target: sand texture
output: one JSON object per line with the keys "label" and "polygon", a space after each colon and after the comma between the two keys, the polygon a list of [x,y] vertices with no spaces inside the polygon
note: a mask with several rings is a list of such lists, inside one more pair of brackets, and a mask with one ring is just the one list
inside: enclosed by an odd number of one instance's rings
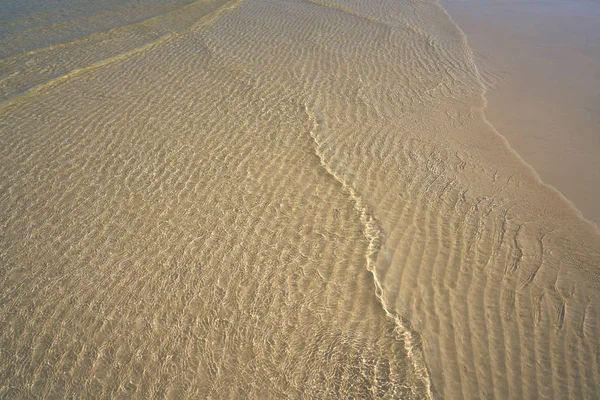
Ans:
{"label": "sand texture", "polygon": [[549,0],[514,2],[499,0],[482,1],[460,0],[443,0],[442,4],[467,35],[469,44],[474,50],[476,62],[487,86],[486,98],[489,104],[485,111],[487,119],[508,139],[510,144],[540,175],[543,181],[557,188],[583,213],[583,217],[600,226],[600,161],[600,75],[597,70],[600,63],[600,1],[566,1]]}
{"label": "sand texture", "polygon": [[[1,60],[4,97],[0,111],[0,398],[403,398],[599,398],[600,235],[556,191],[542,183],[484,117],[484,85],[464,36],[440,6],[431,2],[345,0],[341,2],[262,0],[223,2],[174,3],[166,12],[109,26],[69,38],[70,42],[11,54]],[[47,73],[33,65],[23,80],[3,71],[22,72],[23,60],[39,58],[55,72]]]}

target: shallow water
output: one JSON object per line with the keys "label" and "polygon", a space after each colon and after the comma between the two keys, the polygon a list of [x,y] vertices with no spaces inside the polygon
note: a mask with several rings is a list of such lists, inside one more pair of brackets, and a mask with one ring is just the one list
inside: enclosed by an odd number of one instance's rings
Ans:
{"label": "shallow water", "polygon": [[600,237],[555,191],[540,182],[483,117],[483,84],[464,36],[439,5],[427,2],[324,2],[246,0],[242,2],[198,2],[124,25],[107,24],[103,34],[80,35],[67,42],[1,59],[5,100],[0,106],[1,299],[0,318],[0,397],[50,397],[350,398],[445,398],[596,397],[600,391],[598,329]]}

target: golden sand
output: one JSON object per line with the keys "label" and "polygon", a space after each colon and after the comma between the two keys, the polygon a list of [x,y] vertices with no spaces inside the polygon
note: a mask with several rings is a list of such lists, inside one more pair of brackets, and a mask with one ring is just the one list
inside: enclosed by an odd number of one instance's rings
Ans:
{"label": "golden sand", "polygon": [[[103,40],[82,39],[50,49],[54,77],[37,70],[15,84],[3,75],[6,99],[0,106],[0,398],[536,398],[595,398],[600,391],[598,319],[600,236],[556,191],[543,184],[484,118],[484,86],[464,36],[439,5],[429,2],[346,2],[245,0],[237,3],[189,3],[196,22],[162,34],[146,25],[112,27],[105,35],[121,45],[130,34],[136,46],[113,48]],[[14,67],[44,51],[10,56]],[[161,26],[160,15],[150,25]]]}

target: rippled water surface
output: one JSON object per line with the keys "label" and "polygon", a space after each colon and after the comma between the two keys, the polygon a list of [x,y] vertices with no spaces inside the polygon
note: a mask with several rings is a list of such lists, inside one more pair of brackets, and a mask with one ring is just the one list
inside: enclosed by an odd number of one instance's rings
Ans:
{"label": "rippled water surface", "polygon": [[0,398],[122,397],[127,398],[592,398],[600,396],[599,326],[600,237],[554,190],[542,184],[483,117],[483,85],[464,36],[439,5],[426,1],[284,1],[280,0],[6,3],[1,6],[0,116]]}

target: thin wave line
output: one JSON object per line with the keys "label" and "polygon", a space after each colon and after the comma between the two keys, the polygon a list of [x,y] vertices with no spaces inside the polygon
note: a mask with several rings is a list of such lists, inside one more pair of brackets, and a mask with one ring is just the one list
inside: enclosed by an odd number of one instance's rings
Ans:
{"label": "thin wave line", "polygon": [[[415,373],[422,380],[427,392],[427,398],[434,399],[433,386],[427,366],[422,354],[415,351],[416,345],[419,341],[417,333],[412,331],[409,324],[389,308],[385,299],[383,288],[375,273],[375,265],[378,254],[385,241],[385,235],[378,221],[356,189],[332,169],[320,150],[322,143],[318,137],[328,130],[325,118],[318,106],[309,107],[305,103],[305,110],[315,127],[309,131],[315,153],[319,159],[321,165],[326,172],[342,185],[342,189],[347,191],[363,227],[363,233],[368,241],[368,247],[365,255],[368,271],[372,273],[375,289],[375,295],[387,316],[395,321],[396,328],[395,333],[403,339],[404,346]],[[310,113],[310,109],[314,109],[314,113]]]}
{"label": "thin wave line", "polygon": [[38,48],[21,53],[10,55],[1,59],[4,61],[10,61],[14,59],[58,49],[83,42],[94,40],[117,32],[127,30],[137,26],[142,26],[162,19],[166,19],[172,16],[172,15],[194,7],[201,3],[210,3],[214,1],[208,0],[197,0],[182,6],[174,8],[162,14],[158,14],[148,18],[119,26],[102,31],[97,31],[85,36],[63,42],[56,43],[51,45]]}
{"label": "thin wave line", "polygon": [[[8,98],[0,102],[0,110],[4,109],[10,105],[41,93],[43,89],[50,87],[58,83],[69,79],[79,74],[94,70],[113,63],[123,61],[146,50],[163,44],[182,33],[177,32],[172,32],[164,35],[155,40],[133,49],[102,60],[73,69],[63,74],[29,88],[23,92]],[[215,22],[222,13],[228,11],[232,10],[241,4],[244,0],[228,0],[215,10],[201,17],[199,21],[187,29],[195,29],[208,26]]]}

